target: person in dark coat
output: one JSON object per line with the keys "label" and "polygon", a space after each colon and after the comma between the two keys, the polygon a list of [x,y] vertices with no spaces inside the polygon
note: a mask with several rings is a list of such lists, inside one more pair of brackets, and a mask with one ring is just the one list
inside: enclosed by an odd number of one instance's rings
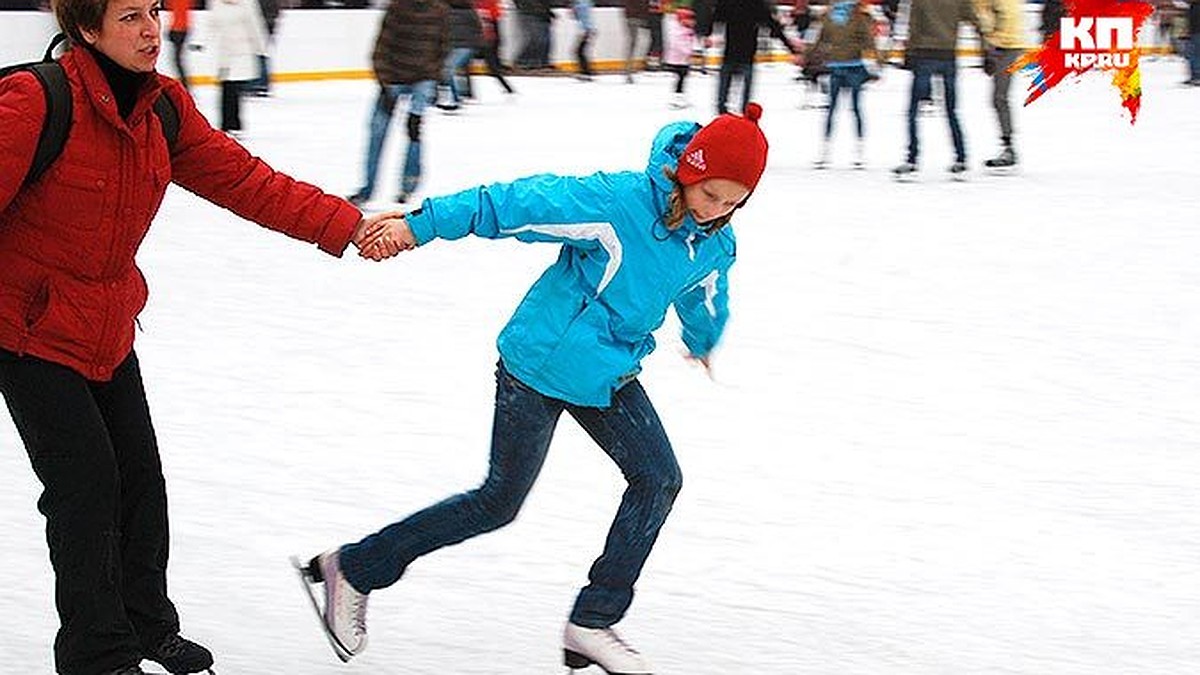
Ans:
{"label": "person in dark coat", "polygon": [[[135,258],[171,182],[244,218],[340,256],[352,241],[358,245],[390,216],[364,217],[352,204],[276,171],[208,123],[180,82],[155,72],[162,36],[158,0],[129,0],[110,4],[93,0],[58,0],[57,20],[74,45],[59,59],[73,97],[72,131],[55,162],[33,182],[26,182],[48,110],[43,86],[33,74],[21,71],[0,80],[0,274],[0,390],[43,490],[37,508],[44,515],[60,625],[54,644],[55,669],[62,675],[140,674],[142,659],[150,659],[172,673],[194,673],[210,668],[214,659],[208,649],[180,636],[180,617],[167,592],[168,508],[162,464],[134,344],[135,322],[149,295]],[[164,95],[178,113],[178,134],[170,147],[154,105]]]}
{"label": "person in dark coat", "polygon": [[450,7],[449,17],[451,49],[445,60],[441,83],[448,95],[448,100],[438,102],[437,108],[447,111],[456,111],[460,109],[462,98],[470,91],[469,72],[469,64],[476,51],[482,44],[482,26],[472,0],[447,0]]}
{"label": "person in dark coat", "polygon": [[544,70],[550,67],[549,56],[551,49],[551,26],[553,15],[549,0],[515,0],[522,43],[515,62],[518,67],[529,70]]}
{"label": "person in dark coat", "polygon": [[759,30],[763,27],[768,28],[772,36],[782,41],[793,55],[797,54],[800,48],[785,36],[781,23],[774,17],[771,9],[764,0],[717,0],[711,14],[700,15],[701,7],[697,7],[698,34],[709,44],[716,23],[725,23],[725,37],[723,57],[719,73],[716,108],[719,115],[728,112],[727,102],[733,78],[740,78],[742,83],[740,112],[751,100],[754,71],[754,62],[758,47]]}
{"label": "person in dark coat", "polygon": [[379,90],[370,118],[368,147],[364,164],[364,185],[347,199],[360,206],[370,200],[375,190],[381,153],[396,105],[403,96],[409,99],[406,125],[408,144],[396,202],[404,203],[420,183],[422,146],[421,131],[424,112],[436,99],[437,87],[451,43],[450,36],[449,7],[444,0],[392,0],[384,14],[372,57],[373,67]]}
{"label": "person in dark coat", "polygon": [[1190,69],[1190,78],[1184,83],[1194,86],[1200,86],[1200,0],[1190,0],[1188,10],[1188,30],[1189,38],[1188,42],[1190,50],[1188,57]]}
{"label": "person in dark coat", "polygon": [[1050,36],[1059,31],[1060,25],[1060,19],[1066,16],[1066,12],[1062,0],[1045,0],[1042,4],[1042,10],[1039,29],[1043,42],[1047,40]]}
{"label": "person in dark coat", "polygon": [[625,67],[624,71],[626,82],[633,84],[633,75],[639,50],[639,43],[643,32],[649,32],[649,5],[648,0],[623,0],[623,8],[626,30]]}
{"label": "person in dark coat", "polygon": [[967,169],[966,145],[956,108],[956,81],[957,71],[956,50],[960,23],[970,23],[983,38],[985,54],[991,47],[981,28],[978,16],[971,0],[912,0],[909,19],[909,32],[904,61],[913,74],[908,113],[908,148],[905,161],[892,170],[897,178],[903,179],[916,172],[919,155],[919,141],[917,123],[920,101],[930,95],[933,76],[939,77],[943,85],[944,102],[955,156],[949,170],[953,176],[961,176]]}

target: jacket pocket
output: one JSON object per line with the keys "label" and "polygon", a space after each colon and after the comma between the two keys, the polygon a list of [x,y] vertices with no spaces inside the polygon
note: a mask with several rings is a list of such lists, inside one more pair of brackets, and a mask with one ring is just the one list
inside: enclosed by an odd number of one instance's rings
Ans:
{"label": "jacket pocket", "polygon": [[91,359],[95,336],[89,335],[91,324],[77,306],[64,297],[51,280],[47,279],[40,287],[32,300],[26,313],[27,327],[31,339],[78,360],[87,361]]}
{"label": "jacket pocket", "polygon": [[63,163],[54,174],[53,205],[47,209],[49,215],[61,224],[69,226],[73,230],[96,230],[106,214],[105,206],[110,187],[109,173],[103,170],[79,164]]}

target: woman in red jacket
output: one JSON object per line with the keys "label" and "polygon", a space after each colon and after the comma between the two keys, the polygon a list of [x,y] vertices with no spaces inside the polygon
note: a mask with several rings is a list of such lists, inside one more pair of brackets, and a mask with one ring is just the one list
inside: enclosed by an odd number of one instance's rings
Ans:
{"label": "woman in red jacket", "polygon": [[[166,592],[168,533],[165,484],[133,342],[135,318],[146,302],[147,288],[134,256],[171,181],[245,218],[340,256],[351,241],[359,243],[392,214],[366,219],[348,202],[276,171],[208,124],[180,83],[155,72],[161,35],[157,0],[57,0],[54,12],[74,45],[61,59],[73,99],[72,131],[61,155],[40,178],[24,186],[47,108],[42,85],[28,71],[0,79],[0,265],[0,389],[44,490],[37,505],[47,520],[47,541],[56,578],[56,600],[61,624],[54,647],[57,671],[65,675],[142,674],[138,664],[146,657],[173,673],[200,672],[212,666],[212,656],[206,649],[180,637],[178,615]],[[152,104],[163,91],[179,113],[179,133],[170,149]]]}

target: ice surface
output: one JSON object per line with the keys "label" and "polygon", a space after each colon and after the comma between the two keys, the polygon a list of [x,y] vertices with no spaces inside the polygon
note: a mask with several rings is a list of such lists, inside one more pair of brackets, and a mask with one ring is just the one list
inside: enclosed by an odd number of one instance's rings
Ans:
{"label": "ice surface", "polygon": [[[959,96],[974,175],[964,184],[947,180],[951,155],[943,116],[922,117],[922,179],[911,186],[892,183],[887,170],[902,158],[909,74],[892,69],[866,92],[869,170],[852,172],[849,113],[839,116],[833,170],[812,171],[824,112],[801,109],[790,65],[760,67],[756,86],[772,151],[766,177],[736,222],[740,255],[732,277],[732,318],[711,382],[684,361],[672,316],[642,377],[667,426],[684,471],[685,486],[644,574],[623,631],[663,673],[789,675],[1131,674],[1186,675],[1200,671],[1200,247],[1199,90],[1182,88],[1182,63],[1161,59],[1144,65],[1144,102],[1136,126],[1123,117],[1116,91],[1098,75],[1016,110],[1022,171],[1011,177],[982,176],[979,166],[997,147],[988,80],[977,70],[962,71]],[[438,242],[383,264],[325,256],[172,188],[139,258],[152,291],[137,342],[169,483],[173,542],[170,583],[187,635],[212,647],[221,673],[521,674],[559,672],[561,626],[602,540],[624,484],[616,470],[574,424],[564,418],[540,481],[513,526],[421,559],[398,585],[371,596],[369,651],[347,667],[332,657],[286,560],[354,540],[436,499],[477,484],[486,469],[497,333],[526,288],[556,254],[555,247],[477,240]],[[715,76],[693,76],[687,87],[696,107],[679,114],[666,109],[673,80],[664,74],[623,81],[514,78],[521,95],[507,101],[493,82],[476,79],[480,102],[454,117],[431,111],[426,129],[426,195],[543,171],[580,173],[643,166],[652,133],[668,119],[711,116]],[[247,145],[277,167],[342,194],[357,188],[372,87],[368,81],[279,84],[274,99],[246,101]],[[10,420],[0,415],[0,531],[7,588],[0,598],[0,672],[49,673],[56,616],[34,477]],[[402,124],[395,124],[379,197],[394,195]],[[196,92],[215,119],[216,90]]]}

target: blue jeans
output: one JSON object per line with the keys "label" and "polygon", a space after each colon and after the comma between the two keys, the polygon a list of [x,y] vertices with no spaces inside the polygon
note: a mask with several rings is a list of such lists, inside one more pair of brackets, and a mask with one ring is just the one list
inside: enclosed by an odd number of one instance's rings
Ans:
{"label": "blue jeans", "polygon": [[913,58],[910,64],[913,73],[913,77],[908,114],[908,134],[909,138],[908,161],[915,164],[919,155],[919,142],[917,134],[917,118],[920,100],[928,98],[931,92],[932,78],[935,74],[940,77],[943,83],[945,107],[954,148],[956,161],[966,162],[965,142],[956,111],[956,62],[952,59]]}
{"label": "blue jeans", "polygon": [[459,82],[458,71],[469,64],[474,53],[474,49],[467,47],[456,47],[451,50],[444,63],[443,84],[448,85],[452,104],[461,104],[461,92],[463,88]]}
{"label": "blue jeans", "polygon": [[367,199],[374,193],[382,148],[392,119],[395,106],[401,96],[410,96],[407,125],[409,137],[400,188],[402,195],[412,194],[419,183],[421,175],[421,165],[420,118],[436,94],[436,82],[430,79],[412,84],[380,85],[380,91],[369,122],[370,134],[364,168],[364,184],[357,193]]}
{"label": "blue jeans", "polygon": [[862,65],[854,66],[835,66],[831,68],[830,80],[829,105],[824,133],[826,140],[832,136],[833,122],[841,89],[848,89],[850,97],[851,105],[855,120],[856,137],[862,139],[864,135],[863,119],[860,107],[860,93],[869,76],[866,67]]}
{"label": "blue jeans", "polygon": [[581,407],[541,394],[511,376],[501,362],[496,371],[497,386],[489,471],[481,487],[445,499],[360,541],[340,548],[340,564],[350,584],[363,593],[395,584],[412,561],[435,550],[499,528],[513,521],[542,468],[558,420],[565,409],[618,466],[628,483],[601,555],[590,568],[588,585],[578,594],[570,620],[585,627],[602,628],[620,621],[632,602],[635,584],[682,484],[681,472],[657,414],[637,379],[618,390],[609,408]]}
{"label": "blue jeans", "polygon": [[247,91],[254,92],[268,93],[270,89],[270,66],[268,57],[260,53],[257,57],[259,65],[259,77],[249,82],[246,88]]}
{"label": "blue jeans", "polygon": [[743,112],[750,101],[754,74],[754,63],[738,63],[723,61],[720,67],[718,81],[717,113],[722,114],[728,111],[727,102],[733,76],[740,76],[742,80],[742,104],[739,112]]}
{"label": "blue jeans", "polygon": [[1189,61],[1191,73],[1191,82],[1200,82],[1200,30],[1192,29],[1198,31],[1190,37],[1190,48]]}

